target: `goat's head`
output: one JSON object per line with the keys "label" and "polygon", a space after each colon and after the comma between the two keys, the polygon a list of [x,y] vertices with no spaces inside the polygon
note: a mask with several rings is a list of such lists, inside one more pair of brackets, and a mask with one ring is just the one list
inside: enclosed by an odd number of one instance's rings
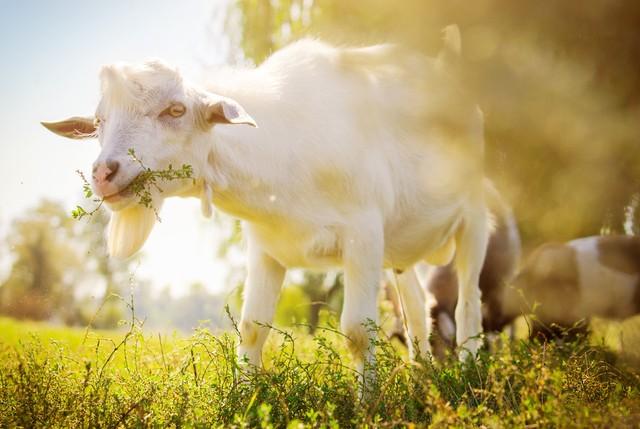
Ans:
{"label": "goat's head", "polygon": [[[190,163],[189,147],[193,139],[209,130],[214,124],[247,124],[256,126],[255,122],[236,101],[189,86],[183,80],[178,72],[159,61],[149,61],[139,65],[117,64],[104,67],[101,72],[102,97],[94,117],[73,117],[63,121],[42,123],[50,131],[68,138],[79,139],[97,137],[102,149],[93,165],[92,186],[96,195],[102,198],[113,212],[109,237],[111,253],[120,256],[129,256],[139,249],[146,239],[153,225],[153,211],[139,206],[130,185],[144,170],[143,166],[152,170],[166,170],[170,165],[177,166]],[[159,208],[164,197],[179,194],[192,184],[192,180],[172,180],[160,184],[159,188],[150,188],[153,207]],[[114,245],[114,235],[126,236],[137,230],[138,240],[127,239],[128,245]]]}

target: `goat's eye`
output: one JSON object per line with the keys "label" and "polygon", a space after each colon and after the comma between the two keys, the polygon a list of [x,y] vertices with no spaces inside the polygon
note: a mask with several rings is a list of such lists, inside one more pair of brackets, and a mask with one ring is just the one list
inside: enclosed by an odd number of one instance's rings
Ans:
{"label": "goat's eye", "polygon": [[168,115],[172,117],[177,118],[183,116],[186,112],[186,107],[181,103],[173,103],[163,111],[160,114],[160,116],[164,116]]}

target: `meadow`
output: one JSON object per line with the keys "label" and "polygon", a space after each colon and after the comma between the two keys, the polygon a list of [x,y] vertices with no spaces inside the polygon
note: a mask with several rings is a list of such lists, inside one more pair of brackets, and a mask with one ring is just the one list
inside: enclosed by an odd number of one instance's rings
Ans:
{"label": "meadow", "polygon": [[609,348],[584,339],[573,343],[542,344],[522,340],[495,342],[493,354],[483,350],[475,362],[460,363],[451,355],[444,363],[425,359],[409,363],[404,348],[381,334],[377,342],[376,382],[368,387],[365,401],[360,399],[357,379],[346,351],[346,340],[334,329],[332,317],[314,337],[307,334],[305,326],[273,330],[265,350],[265,368],[251,368],[236,359],[234,350],[236,333],[214,333],[201,328],[189,336],[145,333],[135,318],[123,324],[122,331],[101,331],[88,329],[54,328],[48,325],[2,318],[0,322],[0,427],[265,427],[485,427],[489,428],[510,427],[637,427],[640,422],[640,378],[631,364]]}
{"label": "meadow", "polygon": [[[73,171],[90,171],[99,151],[97,142],[74,145],[44,131],[40,121],[93,112],[100,87],[98,77],[104,64],[158,57],[185,74],[185,82],[227,84],[226,77],[215,83],[219,66],[258,66],[273,53],[302,38],[319,39],[336,46],[359,47],[391,42],[413,56],[437,58],[443,46],[442,30],[453,23],[461,29],[461,54],[449,71],[456,90],[430,122],[409,127],[427,138],[458,134],[456,125],[465,123],[455,100],[471,98],[484,112],[483,168],[513,209],[525,253],[541,244],[603,234],[640,235],[640,2],[588,0],[573,2],[491,0],[459,2],[436,0],[271,0],[108,2],[5,2],[0,19],[3,94],[0,157],[3,180],[0,221],[0,428],[328,427],[611,428],[640,427],[640,315],[624,323],[594,320],[593,333],[574,342],[490,341],[474,361],[460,363],[453,353],[441,362],[428,356],[412,363],[404,346],[379,329],[374,381],[363,390],[336,315],[325,311],[315,336],[300,320],[314,322],[309,308],[330,307],[341,298],[325,292],[324,277],[305,276],[298,288],[286,287],[264,353],[265,367],[256,368],[236,359],[237,331],[211,331],[207,326],[233,326],[218,310],[223,303],[241,300],[229,290],[242,283],[239,223],[216,215],[209,226],[221,232],[220,242],[199,218],[164,205],[164,240],[148,244],[141,259],[109,259],[103,236],[110,217],[86,180],[76,177]],[[369,159],[370,131],[378,130],[386,148],[388,133],[415,116],[408,96],[395,110],[401,120],[381,126],[395,115],[371,114],[400,97],[384,97],[385,103],[364,103],[353,91],[354,118],[326,116],[342,112],[346,92],[341,91],[313,115],[303,109],[317,97],[273,98],[293,113],[284,115],[263,106],[266,124],[259,120],[265,143],[281,141],[270,136],[269,118],[288,120],[287,126],[272,121],[284,141],[307,142],[312,149],[339,147],[341,124],[357,124],[353,136],[368,136],[355,167]],[[147,144],[127,154],[145,170],[129,185],[148,209],[153,199],[144,184],[156,190],[161,180],[199,178],[189,164],[151,165],[144,156]],[[322,174],[326,168],[316,156],[297,173],[281,166],[299,158],[265,150],[273,159],[238,157],[240,166],[269,166],[290,177],[289,186],[259,187],[285,190],[303,182],[316,165]],[[353,168],[321,181],[347,203]],[[128,316],[111,296],[120,296],[139,274],[135,310]],[[172,99],[157,107],[159,124],[171,124],[187,111]],[[361,75],[389,75],[404,62],[395,57]],[[97,204],[76,207],[69,217],[70,205],[80,199],[80,190]],[[229,270],[228,279],[195,269],[212,263],[215,252],[216,275]],[[410,93],[440,103],[428,85]],[[212,319],[186,334],[152,329],[191,329],[203,317]],[[330,90],[310,80],[306,86],[324,97]],[[255,86],[255,95],[271,93],[272,84]],[[280,206],[284,198],[268,193],[269,206]],[[310,198],[324,193],[311,188],[298,194]],[[90,125],[120,122],[97,117]],[[325,131],[336,135],[319,145]],[[423,74],[411,72],[407,85]],[[215,177],[223,164],[214,159]],[[405,174],[410,162],[394,170]],[[224,292],[214,297],[207,287]],[[307,206],[292,197],[291,205]],[[325,159],[344,160],[333,153]],[[242,184],[263,182],[241,179]]]}

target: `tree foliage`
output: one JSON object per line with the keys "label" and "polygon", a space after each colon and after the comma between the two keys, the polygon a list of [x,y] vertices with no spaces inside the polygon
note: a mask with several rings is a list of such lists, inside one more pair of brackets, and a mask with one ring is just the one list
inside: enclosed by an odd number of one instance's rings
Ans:
{"label": "tree foliage", "polygon": [[50,318],[56,308],[62,307],[64,302],[69,300],[72,294],[71,284],[69,282],[70,273],[79,268],[79,258],[72,246],[64,238],[64,232],[72,227],[66,214],[58,205],[50,201],[44,201],[35,209],[13,223],[10,234],[7,241],[12,252],[14,259],[8,278],[0,287],[0,309],[4,313],[20,318],[29,318],[38,320]]}
{"label": "tree foliage", "polygon": [[242,17],[241,46],[246,56],[258,64],[271,52],[300,37],[309,35],[341,44],[364,44],[393,41],[430,55],[436,54],[441,44],[441,28],[456,22],[462,31],[464,66],[463,78],[486,114],[486,169],[514,206],[527,245],[553,240],[563,240],[601,232],[631,232],[637,221],[636,202],[640,186],[640,129],[637,125],[640,109],[640,4],[630,1],[606,2],[598,0],[575,2],[548,2],[499,0],[463,1],[407,0],[402,2],[343,0],[238,0],[233,7]]}
{"label": "tree foliage", "polygon": [[96,320],[95,315],[100,302],[115,293],[120,293],[121,286],[127,284],[129,262],[108,259],[103,237],[109,216],[102,211],[96,213],[86,222],[75,222],[60,203],[44,200],[13,222],[7,241],[13,261],[8,276],[0,285],[0,312],[18,318],[38,320],[56,320],[71,324],[86,324],[91,321],[96,327],[114,327],[122,316],[123,307],[117,299],[106,302]]}

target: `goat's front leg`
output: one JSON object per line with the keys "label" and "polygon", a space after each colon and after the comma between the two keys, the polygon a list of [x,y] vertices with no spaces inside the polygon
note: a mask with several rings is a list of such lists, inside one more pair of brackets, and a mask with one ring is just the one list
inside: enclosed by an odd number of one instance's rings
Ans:
{"label": "goat's front leg", "polygon": [[366,325],[370,321],[376,324],[378,319],[377,304],[378,293],[382,269],[384,242],[382,224],[379,217],[375,215],[369,215],[361,217],[354,225],[350,225],[345,232],[343,239],[344,289],[344,303],[341,318],[341,327],[344,333],[348,338],[348,346],[354,357],[365,388],[370,377],[365,372],[365,362],[373,365],[375,358],[375,351],[371,345],[371,340],[376,332]]}
{"label": "goat's front leg", "polygon": [[457,250],[455,263],[458,279],[458,300],[455,311],[456,331],[456,338],[458,346],[462,347],[459,356],[460,360],[466,360],[470,354],[475,356],[481,345],[481,339],[477,337],[482,331],[481,294],[479,287],[479,278],[484,262],[488,239],[487,211],[482,207],[475,210],[467,217],[461,231],[457,234]]}
{"label": "goat's front leg", "polygon": [[269,332],[269,328],[259,325],[270,324],[273,318],[277,301],[286,270],[277,262],[269,256],[255,243],[249,239],[248,248],[248,274],[244,291],[244,300],[239,328],[241,338],[237,353],[240,360],[247,359],[248,363],[258,366],[262,364],[262,348]]}

